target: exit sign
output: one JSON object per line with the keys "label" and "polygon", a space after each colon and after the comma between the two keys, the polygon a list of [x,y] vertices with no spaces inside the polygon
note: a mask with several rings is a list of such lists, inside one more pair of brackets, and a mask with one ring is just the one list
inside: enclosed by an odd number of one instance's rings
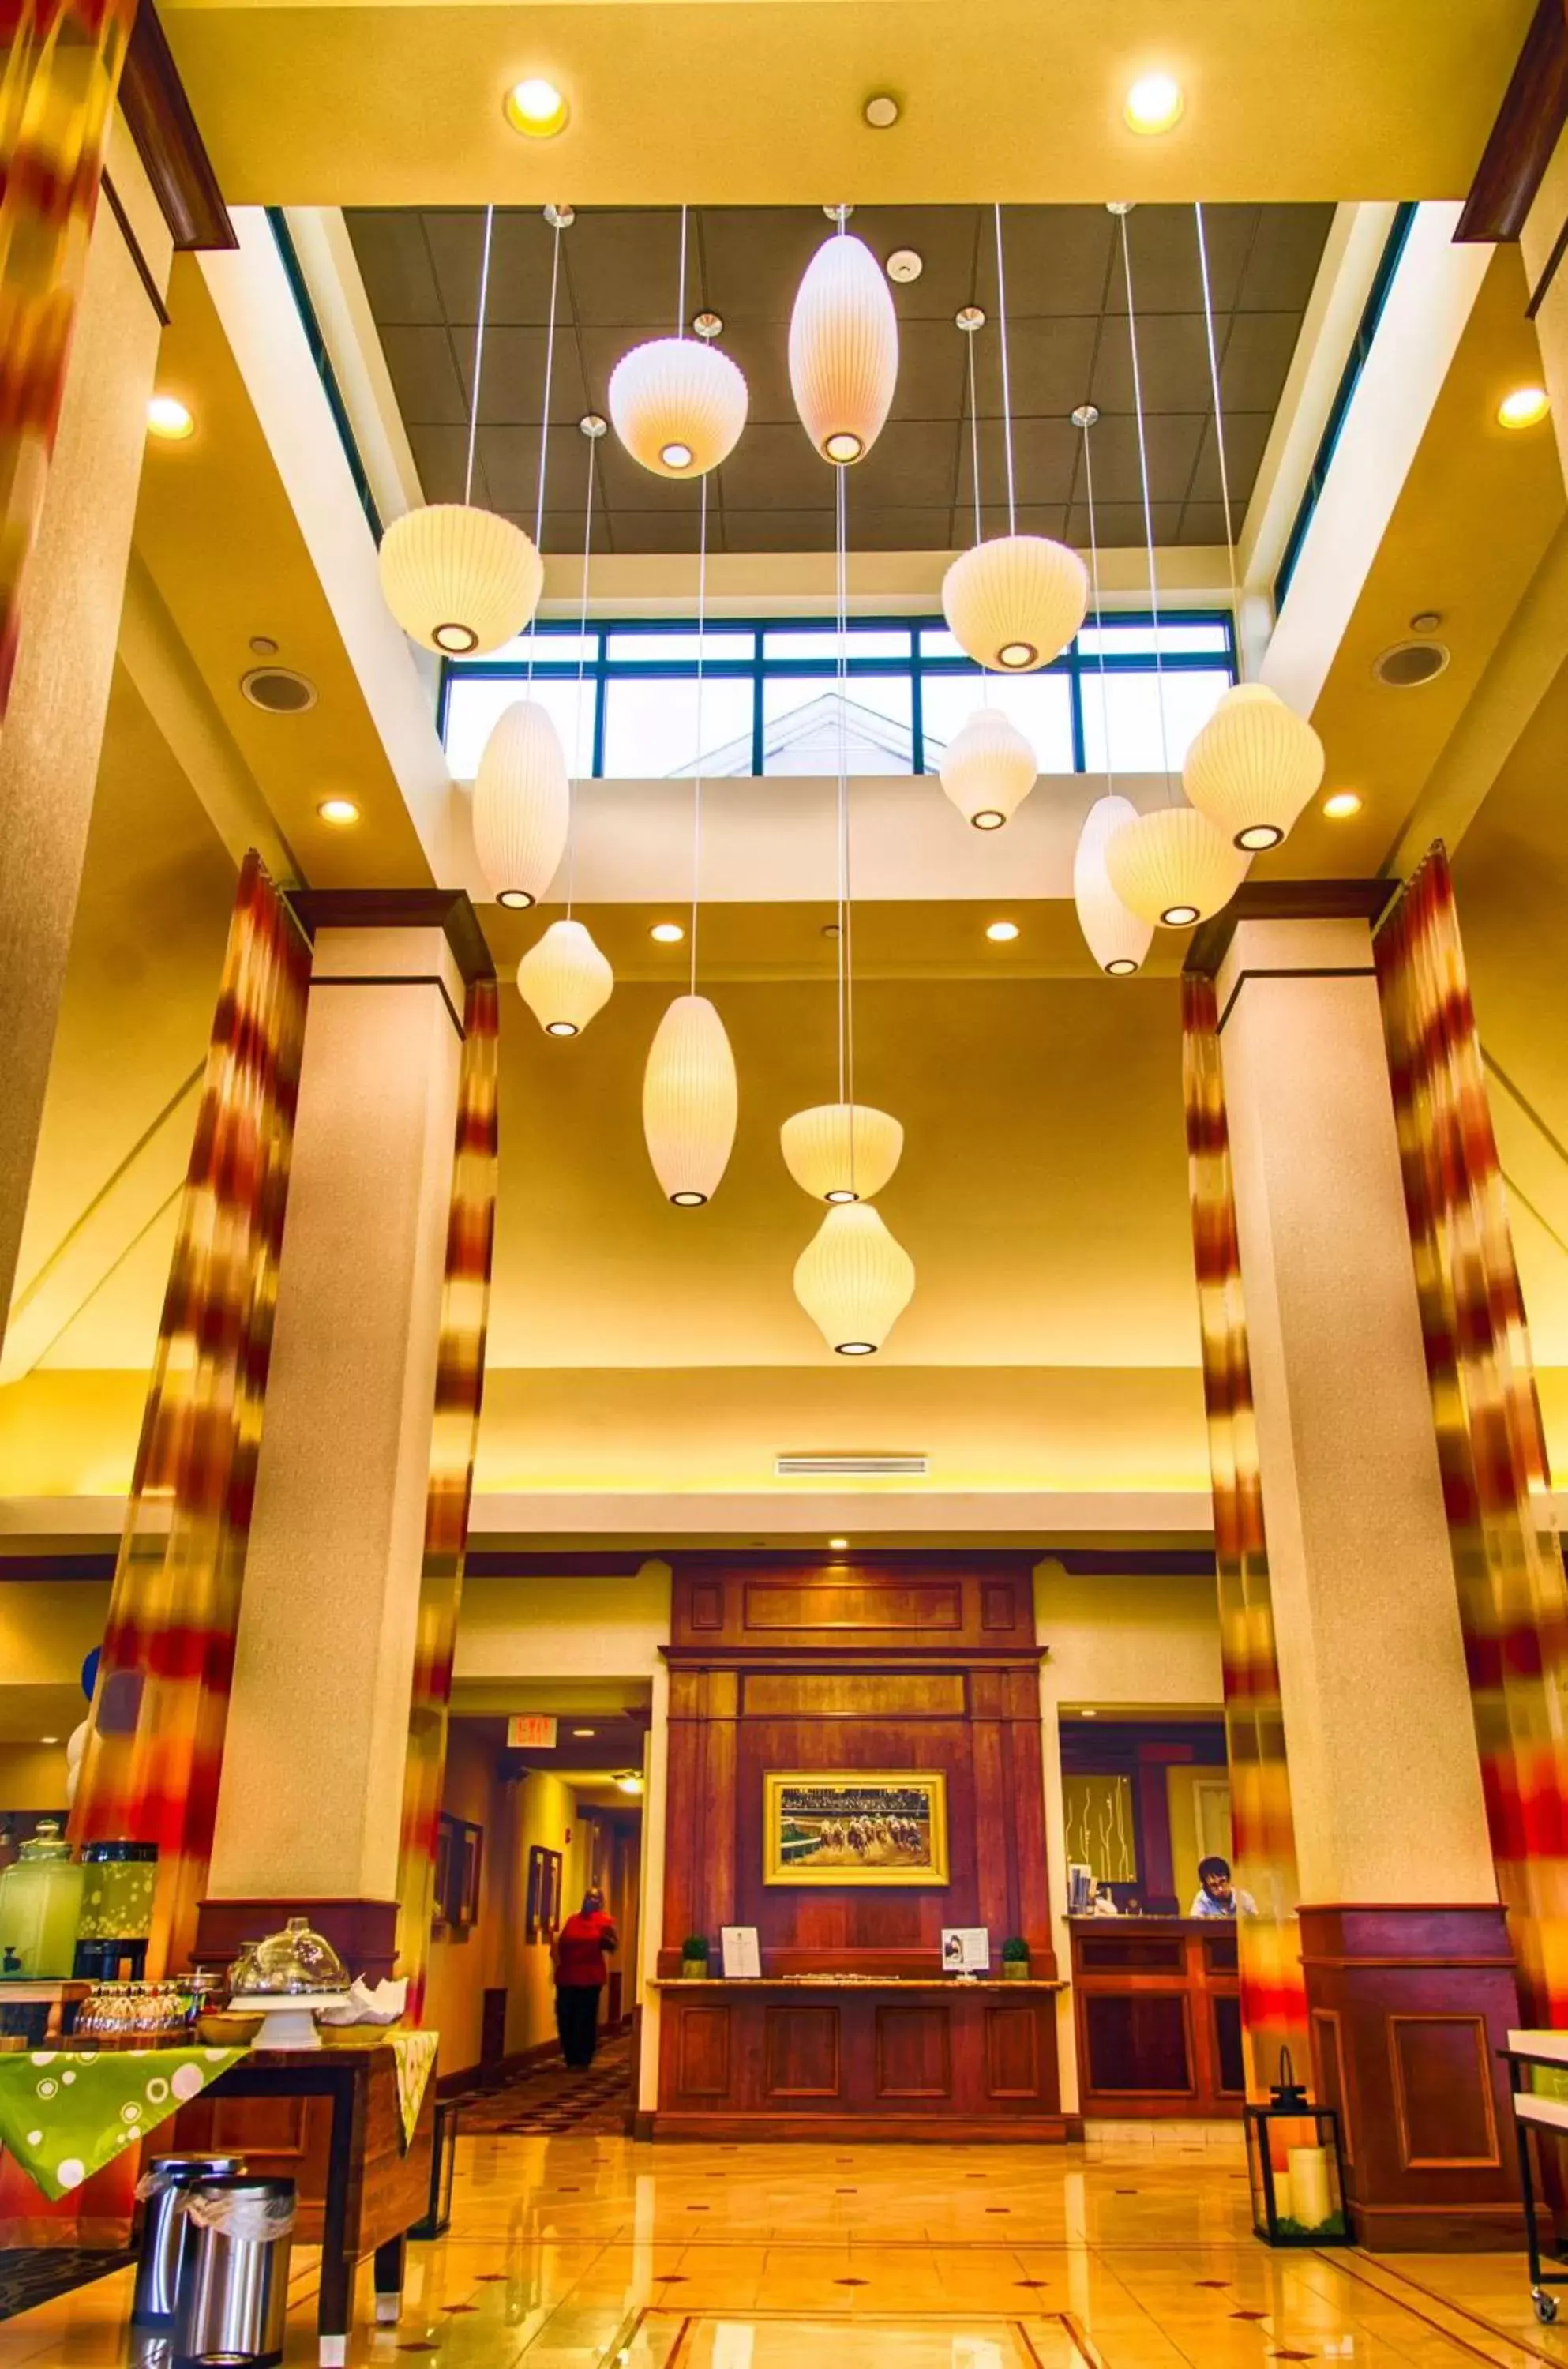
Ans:
{"label": "exit sign", "polygon": [[555,1716],[539,1714],[512,1715],[509,1720],[507,1740],[509,1749],[555,1749],[557,1740],[557,1721]]}

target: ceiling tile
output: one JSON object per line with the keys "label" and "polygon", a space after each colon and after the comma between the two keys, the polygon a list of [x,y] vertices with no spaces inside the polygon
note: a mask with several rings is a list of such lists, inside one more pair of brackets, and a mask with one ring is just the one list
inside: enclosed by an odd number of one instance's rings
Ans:
{"label": "ceiling tile", "polygon": [[856,539],[856,522],[867,510],[882,508],[951,507],[956,447],[952,421],[889,421],[866,457],[846,473],[851,540]]}
{"label": "ceiling tile", "polygon": [[948,322],[916,320],[900,324],[898,374],[889,418],[907,420],[940,420],[950,425],[961,413],[965,405],[966,357],[962,337]]}
{"label": "ceiling tile", "polygon": [[[1185,498],[1204,425],[1201,415],[1155,414],[1145,419],[1145,437],[1152,500],[1179,502]],[[1142,488],[1137,424],[1131,416],[1115,414],[1103,417],[1093,430],[1093,470],[1097,501],[1108,506],[1141,500]]]}
{"label": "ceiling tile", "polygon": [[[1015,418],[1013,424],[1013,486],[1016,503],[1065,504],[1070,498],[1080,444],[1080,433],[1065,417],[1055,415],[1046,418]],[[982,500],[1001,502],[1007,485],[1006,452],[1000,422],[981,422],[980,473]],[[972,512],[973,494],[970,441],[966,435],[960,445],[955,500],[961,513]]]}
{"label": "ceiling tile", "polygon": [[[1271,413],[1227,412],[1224,422],[1226,463],[1237,536],[1273,423]],[[1218,449],[1212,418],[1204,422],[1195,470],[1189,488],[1189,498],[1219,501],[1221,491]]]}
{"label": "ceiling tile", "polygon": [[1263,207],[1237,302],[1242,310],[1304,310],[1311,293],[1334,212],[1333,205],[1298,204]]}
{"label": "ceiling tile", "polygon": [[464,380],[454,360],[449,331],[443,326],[387,326],[382,329],[383,348],[404,425],[465,423],[469,407]]}
{"label": "ceiling tile", "polygon": [[1221,394],[1227,410],[1272,412],[1278,405],[1299,335],[1300,316],[1297,312],[1237,313],[1230,319],[1221,363]]}
{"label": "ceiling tile", "polygon": [[[1102,207],[1004,207],[1002,214],[1002,243],[1010,323],[1036,315],[1098,314],[1104,300],[1111,258],[1115,226],[1113,219]],[[979,246],[977,297],[994,325],[998,311],[994,220],[991,208],[984,208]]]}
{"label": "ceiling tile", "polygon": [[701,235],[707,300],[727,322],[787,322],[801,277],[813,254],[832,230],[828,219],[814,208],[780,208],[702,209]]}
{"label": "ceiling tile", "polygon": [[[1008,381],[1013,416],[1055,414],[1065,418],[1088,396],[1099,320],[1095,315],[1064,315],[1052,318],[1010,319],[1008,333]],[[1000,416],[1002,408],[1001,343],[992,322],[977,334],[975,359],[976,397],[981,418]]]}
{"label": "ceiling tile", "polygon": [[[1126,218],[1135,306],[1139,317],[1162,312],[1203,312],[1203,290],[1194,208],[1188,205],[1137,205]],[[1203,209],[1211,302],[1217,315],[1233,310],[1261,210],[1254,205],[1207,205]],[[1116,251],[1107,288],[1107,312],[1126,314],[1126,290],[1118,227]]]}
{"label": "ceiling tile", "polygon": [[418,212],[401,209],[347,209],[344,217],[372,312],[379,326],[393,324],[433,325],[443,319],[441,295]]}
{"label": "ceiling tile", "polygon": [[[582,209],[566,235],[575,317],[584,325],[654,325],[642,334],[672,335],[677,322],[681,280],[681,210],[603,211]],[[687,217],[687,317],[702,307],[694,232]]]}
{"label": "ceiling tile", "polygon": [[[487,329],[483,347],[480,417],[482,422],[537,421],[543,409],[548,334],[545,328],[499,326]],[[549,416],[553,423],[575,424],[589,406],[576,341],[570,332],[558,329],[554,344]],[[463,416],[466,416],[472,395],[474,350],[470,336],[459,329],[452,332],[461,378]]]}
{"label": "ceiling tile", "polygon": [[[1138,358],[1145,411],[1208,412],[1212,407],[1212,384],[1204,320],[1201,314],[1140,314],[1137,323]],[[1105,413],[1132,413],[1135,404],[1131,355],[1126,315],[1106,323],[1096,359],[1091,398]]]}
{"label": "ceiling tile", "polygon": [[887,508],[865,511],[852,522],[851,548],[862,551],[918,551],[941,550],[949,546],[951,511],[945,505],[939,507]]}
{"label": "ceiling tile", "polygon": [[923,269],[916,281],[893,284],[894,302],[901,325],[920,320],[951,323],[957,310],[971,300],[979,208],[959,207],[858,207],[849,227],[862,237],[885,269],[888,256],[899,248],[910,248],[921,257]]}
{"label": "ceiling tile", "polygon": [[831,465],[816,454],[797,422],[751,424],[722,468],[725,503],[742,509],[791,509],[821,507],[830,514],[835,505]]}
{"label": "ceiling tile", "polygon": [[[1101,549],[1144,547],[1146,539],[1144,514],[1139,502],[1101,501],[1096,479],[1095,531]],[[1180,501],[1157,501],[1153,506],[1153,527],[1157,545],[1174,540],[1182,515]],[[1077,501],[1069,514],[1066,539],[1082,553],[1090,548],[1090,520],[1087,505]]]}
{"label": "ceiling tile", "polygon": [[724,546],[728,552],[755,551],[831,551],[835,545],[834,515],[832,509],[739,510],[727,505],[724,513]]}
{"label": "ceiling tile", "polygon": [[748,386],[750,423],[792,423],[800,433],[790,388],[784,335],[777,324],[733,319],[726,314],[724,333],[717,343],[746,376]]}

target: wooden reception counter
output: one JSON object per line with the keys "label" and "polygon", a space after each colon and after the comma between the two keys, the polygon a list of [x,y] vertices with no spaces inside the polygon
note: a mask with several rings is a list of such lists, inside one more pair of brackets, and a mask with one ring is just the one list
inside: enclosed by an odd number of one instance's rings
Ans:
{"label": "wooden reception counter", "polygon": [[1056,1982],[796,1975],[745,1979],[660,1982],[660,2105],[651,2120],[651,2134],[734,2140],[796,2137],[944,2139],[954,2141],[1061,2140],[1069,2135],[1069,2118],[1059,2111],[1056,2050]]}
{"label": "wooden reception counter", "polygon": [[1081,2101],[1084,2114],[1122,2118],[1240,2116],[1244,2101],[1244,2064],[1242,2039],[1236,1926],[1229,1920],[1134,1917],[1121,1918],[1074,1917],[1070,1922]]}

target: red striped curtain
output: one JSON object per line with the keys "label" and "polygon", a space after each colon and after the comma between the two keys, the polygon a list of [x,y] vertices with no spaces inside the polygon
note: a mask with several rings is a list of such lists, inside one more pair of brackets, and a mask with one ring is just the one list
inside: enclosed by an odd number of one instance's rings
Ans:
{"label": "red striped curtain", "polygon": [[1525,1316],[1447,855],[1439,842],[1419,866],[1376,937],[1375,956],[1426,1358],[1492,1847],[1519,1966],[1523,2012],[1537,2028],[1568,2024],[1568,1587],[1550,1497],[1550,1473]]}
{"label": "red striped curtain", "polygon": [[483,1387],[496,1207],[498,1143],[497,1091],[498,1000],[494,978],[474,982],[467,995],[441,1320],[436,1400],[400,1843],[398,1964],[408,1979],[407,2020],[421,2020],[433,1906],[436,1843],[444,1774],[449,1704]]}
{"label": "red striped curtain", "polygon": [[1189,1178],[1214,1515],[1235,1881],[1254,1901],[1257,1912],[1238,1925],[1242,2019],[1248,2051],[1250,2093],[1258,2098],[1276,2077],[1281,2047],[1288,2048],[1299,2076],[1310,2065],[1305,1991],[1300,1962],[1296,1860],[1214,984],[1210,978],[1183,979],[1184,1079]]}
{"label": "red striped curtain", "polygon": [[0,0],[0,46],[6,54],[0,86],[0,725],[4,718],[17,656],[23,580],[35,541],[59,418],[72,335],[115,97],[135,11],[135,0]]}
{"label": "red striped curtain", "polygon": [[185,1963],[210,1854],[269,1354],[310,968],[310,949],[253,851],[242,870],[92,1711],[92,1721],[71,1828],[74,1841],[127,1838],[158,1844],[159,1867],[149,1972]]}

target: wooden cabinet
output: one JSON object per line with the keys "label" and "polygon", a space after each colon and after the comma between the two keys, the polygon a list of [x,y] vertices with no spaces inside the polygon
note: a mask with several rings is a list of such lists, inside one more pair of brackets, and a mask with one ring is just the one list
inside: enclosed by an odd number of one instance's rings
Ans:
{"label": "wooden cabinet", "polygon": [[1227,1919],[1091,1918],[1071,1919],[1072,1974],[1082,2105],[1085,2113],[1128,2118],[1240,2116],[1245,2093],[1236,1927]]}

